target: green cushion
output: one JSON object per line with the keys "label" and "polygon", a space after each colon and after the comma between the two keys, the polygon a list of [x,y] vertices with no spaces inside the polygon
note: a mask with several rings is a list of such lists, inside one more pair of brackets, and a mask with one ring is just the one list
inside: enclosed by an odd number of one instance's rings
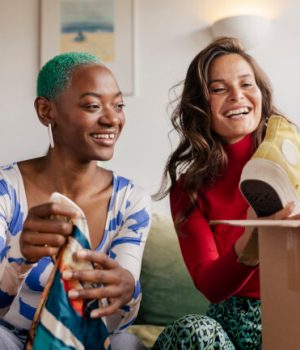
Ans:
{"label": "green cushion", "polygon": [[135,324],[167,325],[178,318],[186,314],[193,313],[205,314],[208,306],[208,302],[195,287],[182,259],[177,237],[171,218],[162,215],[154,214],[152,219],[152,223],[145,249],[142,266],[141,279],[143,297],[139,314]]}

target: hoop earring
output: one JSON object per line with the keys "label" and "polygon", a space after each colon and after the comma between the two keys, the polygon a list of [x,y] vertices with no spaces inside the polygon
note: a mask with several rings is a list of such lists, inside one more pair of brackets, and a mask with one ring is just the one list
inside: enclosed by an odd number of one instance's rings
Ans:
{"label": "hoop earring", "polygon": [[48,125],[48,131],[49,141],[51,148],[54,148],[55,145],[54,144],[53,136],[52,131],[52,126],[50,122]]}

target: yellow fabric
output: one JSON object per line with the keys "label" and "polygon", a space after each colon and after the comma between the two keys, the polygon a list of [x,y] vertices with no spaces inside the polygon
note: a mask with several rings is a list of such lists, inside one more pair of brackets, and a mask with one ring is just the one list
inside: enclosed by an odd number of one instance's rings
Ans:
{"label": "yellow fabric", "polygon": [[282,145],[283,141],[288,139],[293,141],[293,142],[300,152],[300,138],[298,133],[296,127],[281,116],[272,115],[269,120],[265,138],[256,151],[251,159],[257,159],[262,158],[266,160],[272,161],[276,163],[282,167],[289,176],[289,178],[294,188],[300,197],[300,158],[295,165],[291,165],[284,157],[282,153]]}
{"label": "yellow fabric", "polygon": [[128,333],[130,333],[136,335],[144,344],[147,348],[151,348],[158,336],[162,331],[164,328],[163,326],[147,325],[133,325],[128,329]]}

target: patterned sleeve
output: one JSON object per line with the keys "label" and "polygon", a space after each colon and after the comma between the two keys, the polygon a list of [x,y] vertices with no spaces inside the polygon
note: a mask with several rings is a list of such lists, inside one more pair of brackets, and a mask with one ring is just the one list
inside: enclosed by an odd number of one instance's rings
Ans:
{"label": "patterned sleeve", "polygon": [[9,182],[7,182],[0,172],[0,316],[3,316],[9,309],[22,284],[23,281],[32,266],[25,263],[25,260],[22,256],[19,246],[19,235],[22,229],[23,223],[23,214],[20,207],[20,204],[17,198],[16,192]]}
{"label": "patterned sleeve", "polygon": [[126,199],[125,211],[121,219],[122,223],[118,232],[112,241],[111,248],[109,254],[114,259],[125,269],[131,272],[135,280],[135,290],[132,300],[115,314],[107,318],[107,326],[110,331],[120,331],[126,329],[129,325],[133,323],[137,315],[139,309],[142,293],[139,279],[140,275],[142,259],[145,244],[150,226],[151,218],[151,200],[149,195],[141,189],[132,185],[129,196]]}

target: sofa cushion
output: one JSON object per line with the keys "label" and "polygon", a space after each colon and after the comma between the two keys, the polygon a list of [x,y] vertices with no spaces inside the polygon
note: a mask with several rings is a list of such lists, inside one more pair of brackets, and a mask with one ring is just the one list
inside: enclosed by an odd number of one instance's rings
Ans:
{"label": "sofa cushion", "polygon": [[151,227],[146,245],[142,265],[141,280],[143,295],[140,311],[135,324],[166,325],[180,317],[186,314],[193,313],[205,314],[208,306],[208,302],[195,287],[182,259],[178,241],[174,227],[171,218],[163,215],[153,214]]}
{"label": "sofa cushion", "polygon": [[151,348],[155,342],[160,333],[164,330],[164,326],[152,325],[133,325],[129,327],[128,332],[129,333],[133,334],[139,338],[147,348]]}

